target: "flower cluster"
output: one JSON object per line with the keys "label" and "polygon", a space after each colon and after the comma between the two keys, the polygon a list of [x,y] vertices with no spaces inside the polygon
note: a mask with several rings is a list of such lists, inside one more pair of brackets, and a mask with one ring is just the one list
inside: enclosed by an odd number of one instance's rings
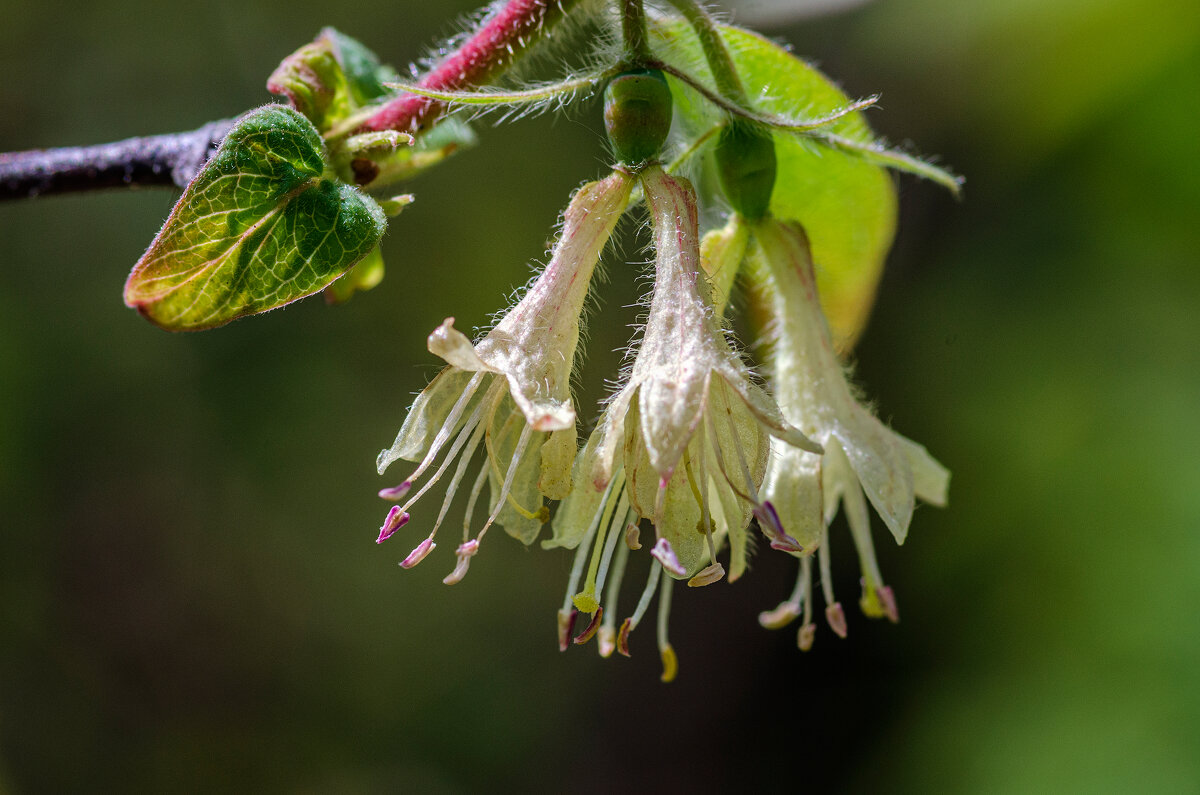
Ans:
{"label": "flower cluster", "polygon": [[[674,581],[697,587],[742,577],[753,542],[752,524],[772,549],[798,559],[800,572],[793,596],[759,619],[774,628],[803,616],[798,645],[807,650],[814,640],[812,559],[816,557],[828,625],[845,637],[846,617],[831,588],[829,526],[842,505],[862,568],[861,609],[868,616],[899,620],[895,597],[880,575],[871,538],[867,503],[874,507],[899,544],[905,539],[916,499],[944,505],[949,475],[922,447],[891,431],[858,401],[838,358],[820,302],[808,238],[800,224],[771,214],[776,162],[774,140],[758,121],[726,120],[712,148],[729,218],[723,227],[700,234],[700,200],[692,182],[665,169],[658,157],[671,126],[672,97],[662,72],[643,68],[615,76],[606,89],[605,119],[617,164],[609,177],[583,185],[570,200],[549,262],[511,309],[474,344],[447,320],[428,337],[429,350],[448,364],[416,399],[393,445],[378,456],[380,474],[399,459],[417,463],[414,472],[379,496],[396,501],[377,536],[381,544],[407,523],[417,501],[447,475],[450,481],[431,530],[399,565],[410,569],[435,550],[437,533],[460,489],[469,481],[463,534],[446,584],[461,582],[492,524],[530,545],[549,520],[553,534],[543,545],[577,550],[558,619],[560,649],[597,638],[601,655],[630,654],[630,637],[658,594],[658,643],[666,681],[674,677],[678,664],[666,630]],[[641,203],[653,229],[654,271],[646,321],[631,349],[631,363],[582,448],[577,450],[577,413],[569,392],[583,312],[594,270],[622,214]],[[762,316],[769,318],[767,382],[760,380],[742,356],[723,319],[739,272]],[[630,554],[648,547],[649,573],[636,607],[619,622],[618,604]],[[474,520],[486,484],[486,519]],[[643,530],[653,530],[653,541],[642,542]],[[560,501],[552,517],[547,502]]]}

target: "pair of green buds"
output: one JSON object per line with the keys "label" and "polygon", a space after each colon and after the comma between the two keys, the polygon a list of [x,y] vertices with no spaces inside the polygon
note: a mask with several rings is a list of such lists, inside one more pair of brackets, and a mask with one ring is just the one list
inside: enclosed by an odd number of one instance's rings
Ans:
{"label": "pair of green buds", "polygon": [[[673,112],[671,92],[663,73],[656,69],[637,69],[624,72],[611,80],[605,90],[604,115],[607,135],[618,161],[634,168],[657,159],[670,130]],[[725,196],[733,210],[750,220],[762,219],[767,211],[776,176],[776,160],[774,144],[769,134],[740,119],[733,119],[721,129],[714,152],[718,178]]]}

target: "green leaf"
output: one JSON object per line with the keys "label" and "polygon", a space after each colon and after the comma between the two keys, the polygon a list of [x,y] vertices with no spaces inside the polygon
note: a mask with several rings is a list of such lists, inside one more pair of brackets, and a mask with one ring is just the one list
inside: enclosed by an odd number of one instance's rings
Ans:
{"label": "green leaf", "polygon": [[[833,149],[794,133],[774,132],[778,173],[769,208],[777,218],[800,221],[808,231],[817,267],[818,286],[837,346],[848,350],[864,327],[895,231],[897,203],[893,181],[885,169],[851,152]],[[726,25],[718,26],[744,83],[749,87],[757,111],[793,118],[812,118],[830,113],[852,102],[827,77],[777,45],[749,31]],[[712,84],[698,44],[688,25],[679,19],[656,23],[655,31],[665,59]],[[677,80],[670,79],[680,117],[693,135],[702,134],[723,121],[723,115],[693,90]],[[878,145],[861,112],[845,115],[825,128],[828,132],[863,146]],[[770,86],[769,92],[758,92],[755,86]]]}
{"label": "green leaf", "polygon": [[125,302],[157,325],[173,331],[212,328],[243,316],[273,309],[323,289],[376,247],[387,225],[380,205],[357,189],[330,179],[323,142],[313,125],[301,114],[284,106],[267,106],[248,113],[236,122],[218,151],[190,183],[154,241],[132,271],[125,288]]}
{"label": "green leaf", "polygon": [[327,304],[340,304],[350,299],[355,293],[372,289],[383,280],[385,269],[381,249],[377,246],[356,264],[324,289],[324,294]]}
{"label": "green leaf", "polygon": [[323,133],[389,93],[383,83],[397,80],[398,74],[390,67],[381,65],[375,54],[359,42],[330,27],[323,29],[316,39],[283,60],[268,80],[267,89],[277,95],[284,96]]}

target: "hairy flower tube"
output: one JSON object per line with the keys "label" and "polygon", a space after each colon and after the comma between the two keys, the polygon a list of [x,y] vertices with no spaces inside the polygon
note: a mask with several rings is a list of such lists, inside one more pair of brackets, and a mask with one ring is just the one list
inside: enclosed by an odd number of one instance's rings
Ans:
{"label": "hairy flower tube", "polygon": [[[653,165],[642,172],[641,180],[655,240],[655,282],[644,332],[624,386],[611,398],[596,430],[576,462],[573,489],[555,519],[553,546],[580,546],[575,571],[559,618],[561,647],[566,647],[576,609],[593,615],[580,640],[600,631],[602,653],[611,653],[614,645],[615,604],[608,604],[606,618],[599,598],[619,534],[626,536],[612,581],[620,582],[628,548],[639,549],[638,520],[649,519],[656,531],[650,580],[637,610],[625,623],[615,645],[628,654],[627,637],[646,609],[656,581],[664,570],[660,611],[669,598],[670,579],[688,579],[690,586],[708,585],[723,578],[727,572],[716,556],[722,540],[729,540],[732,580],[745,570],[748,523],[754,515],[775,547],[800,551],[796,541],[779,532],[758,492],[767,468],[771,439],[818,455],[822,448],[787,422],[730,345],[713,309],[709,288],[702,271],[695,195],[689,181],[670,177]],[[665,611],[660,619],[660,645],[666,671],[674,671],[674,655],[665,639]],[[573,596],[590,539],[594,545],[584,589]],[[615,603],[615,591],[605,601]]]}
{"label": "hairy flower tube", "polygon": [[[392,447],[381,452],[376,463],[381,474],[398,458],[420,463],[399,486],[379,492],[383,498],[407,501],[390,509],[377,540],[381,543],[409,520],[409,509],[454,466],[443,504],[429,536],[400,564],[410,569],[434,549],[436,534],[481,444],[486,454],[470,489],[462,542],[457,549],[457,566],[444,582],[451,584],[461,581],[487,530],[496,522],[525,543],[531,543],[549,515],[542,498],[561,499],[569,491],[571,465],[576,452],[576,417],[569,393],[569,382],[580,332],[580,318],[593,270],[630,197],[633,180],[619,171],[605,179],[579,188],[564,214],[562,230],[548,264],[512,309],[475,346],[455,328],[451,317],[429,336],[428,349],[449,363],[416,399]],[[470,528],[474,509],[486,481],[489,486],[490,513],[478,533],[471,538]],[[410,497],[407,492],[420,481],[420,488]]]}
{"label": "hairy flower tube", "polygon": [[808,238],[799,224],[766,217],[752,225],[754,243],[751,255],[761,297],[768,307],[771,381],[784,415],[825,448],[822,457],[788,445],[775,445],[764,488],[765,497],[774,507],[782,527],[804,547],[798,582],[791,598],[759,618],[766,627],[783,626],[804,612],[798,645],[807,649],[813,641],[811,554],[816,550],[829,625],[838,636],[846,636],[846,616],[833,594],[828,527],[842,504],[861,565],[863,591],[859,604],[865,615],[899,621],[896,600],[879,571],[870,531],[868,500],[899,544],[904,542],[917,498],[941,507],[946,501],[949,473],[920,445],[890,430],[859,402],[836,355],[818,296]]}

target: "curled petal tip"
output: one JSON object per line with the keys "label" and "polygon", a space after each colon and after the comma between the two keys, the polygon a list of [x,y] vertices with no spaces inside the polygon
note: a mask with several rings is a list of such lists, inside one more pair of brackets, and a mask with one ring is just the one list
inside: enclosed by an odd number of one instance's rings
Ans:
{"label": "curled petal tip", "polygon": [[688,582],[688,587],[701,587],[709,585],[719,581],[725,576],[725,571],[723,567],[720,563],[714,563],[701,571],[691,578]]}
{"label": "curled petal tip", "polygon": [[558,641],[560,653],[566,651],[570,645],[572,631],[578,615],[578,611],[573,608],[567,611],[561,610],[557,613],[558,625]]}
{"label": "curled petal tip", "polygon": [[394,487],[386,488],[379,491],[378,496],[383,499],[395,501],[403,498],[411,488],[412,484],[411,480],[407,480]]}
{"label": "curled petal tip", "polygon": [[839,601],[826,607],[826,618],[829,625],[836,635],[844,639],[847,637],[848,630],[844,611]]}
{"label": "curled petal tip", "polygon": [[423,560],[437,545],[432,538],[427,538],[416,547],[410,553],[399,565],[405,569],[411,569]]}
{"label": "curled petal tip", "polygon": [[800,627],[797,638],[797,643],[799,650],[807,652],[812,648],[815,637],[816,625],[812,623],[807,623]]}
{"label": "curled petal tip", "polygon": [[382,543],[392,536],[398,529],[402,527],[409,521],[410,517],[408,513],[401,510],[400,506],[393,506],[389,511],[381,528],[376,543]]}
{"label": "curled petal tip", "polygon": [[686,576],[686,570],[679,561],[677,556],[670,544],[665,538],[659,538],[655,545],[652,549],[650,554],[658,560],[666,571],[676,576],[681,577]]}

